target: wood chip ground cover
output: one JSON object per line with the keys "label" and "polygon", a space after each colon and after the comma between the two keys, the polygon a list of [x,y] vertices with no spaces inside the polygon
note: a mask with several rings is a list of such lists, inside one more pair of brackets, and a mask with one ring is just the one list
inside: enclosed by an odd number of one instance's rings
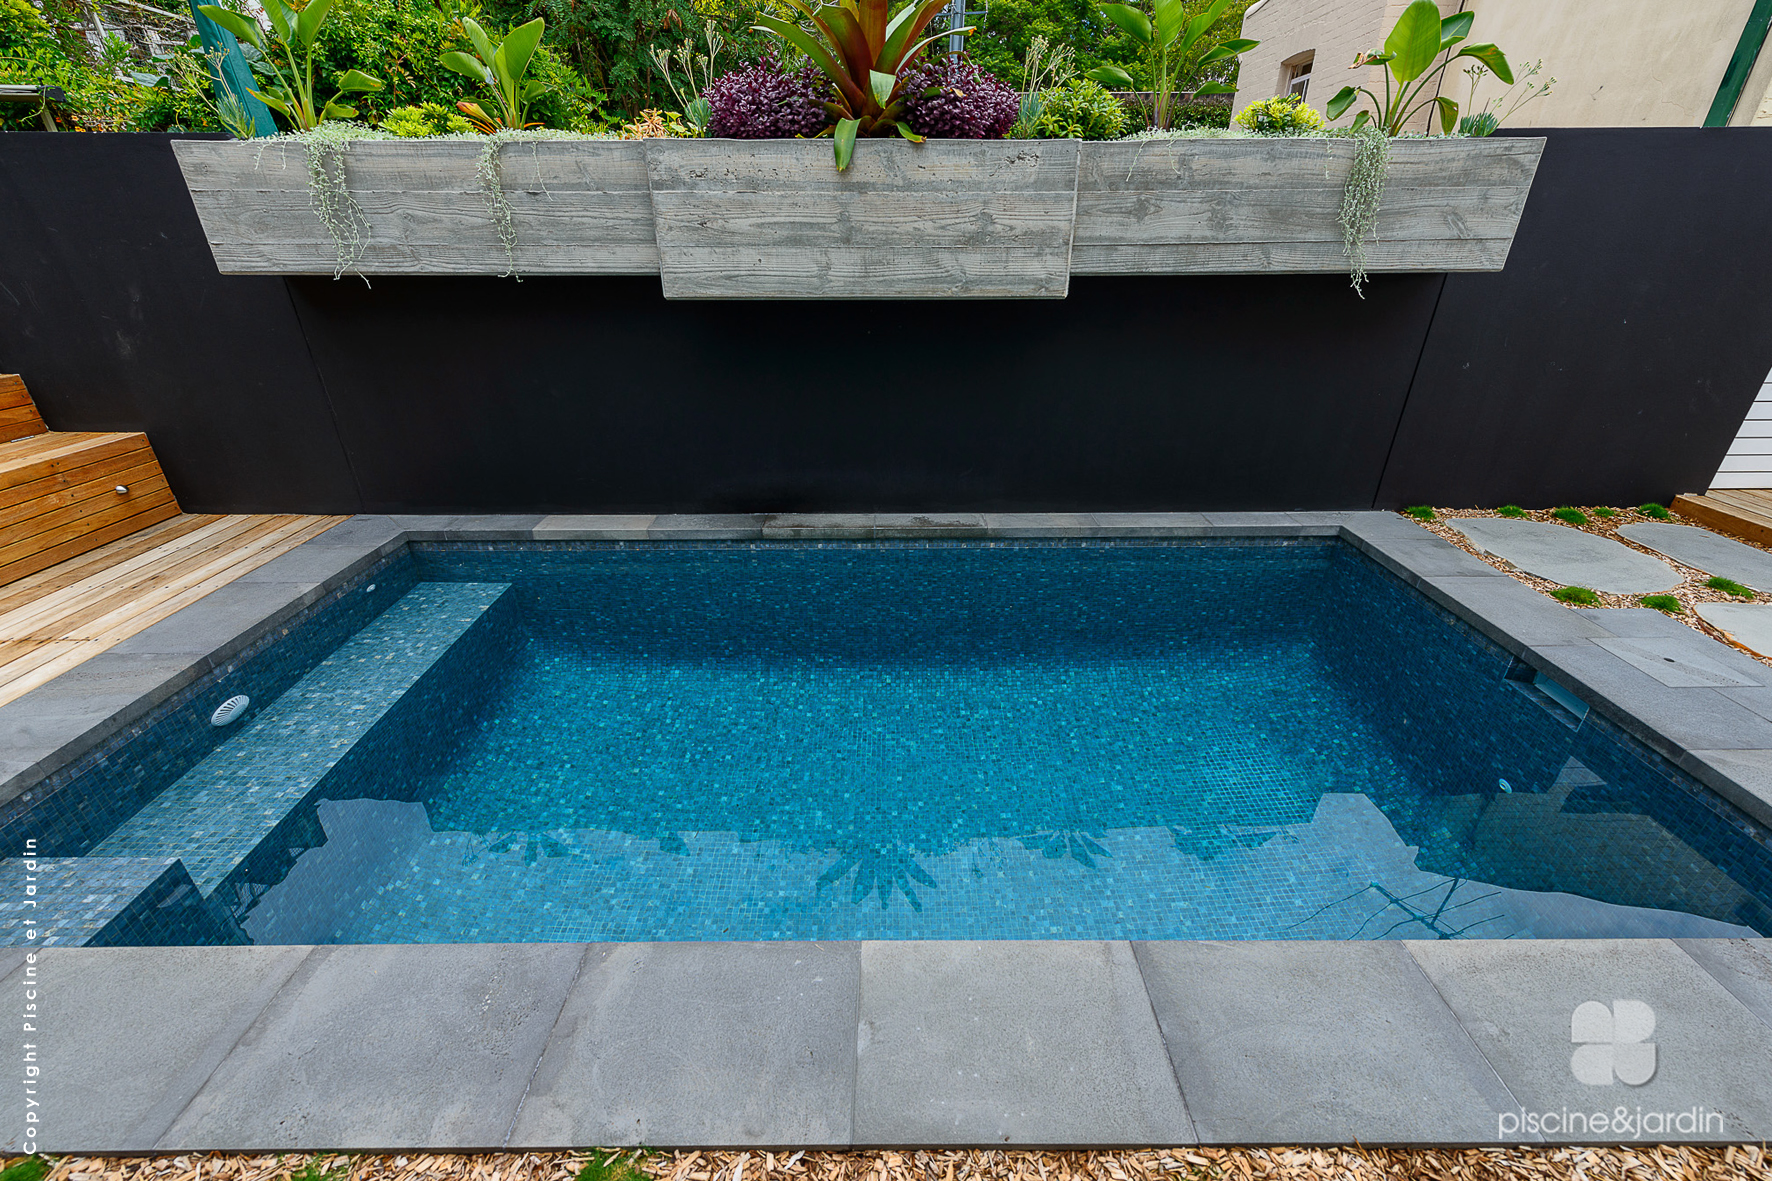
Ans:
{"label": "wood chip ground cover", "polygon": [[1193,1181],[1389,1181],[1406,1178],[1448,1181],[1772,1181],[1772,1156],[1764,1145],[1644,1146],[1624,1147],[1508,1147],[1453,1149],[1313,1148],[1184,1148],[1104,1152],[960,1151],[765,1152],[761,1151],[584,1152],[448,1154],[186,1154],[175,1156],[54,1158],[45,1181],[571,1181],[592,1164],[590,1177],[618,1181],[1095,1181],[1154,1181],[1171,1178]]}
{"label": "wood chip ground cover", "polygon": [[[1592,507],[1578,506],[1590,517],[1586,525],[1571,525],[1552,516],[1550,509],[1528,511],[1523,518],[1573,529],[1611,539],[1637,552],[1654,557],[1670,565],[1681,577],[1681,584],[1666,593],[1677,597],[1684,611],[1674,617],[1703,634],[1740,649],[1762,663],[1772,666],[1772,660],[1734,643],[1719,630],[1698,617],[1694,609],[1697,604],[1714,602],[1743,603],[1750,601],[1704,586],[1710,575],[1636,543],[1616,532],[1621,526],[1658,520],[1629,509],[1616,509],[1611,517],[1594,516]],[[1455,519],[1501,517],[1494,510],[1434,508],[1435,520],[1427,522],[1402,514],[1408,519],[1471,554],[1547,595],[1564,585],[1522,572],[1503,559],[1479,552],[1464,535],[1446,523]],[[1596,592],[1599,607],[1642,607],[1641,595]],[[1729,535],[1718,534],[1770,553],[1772,548]],[[1772,604],[1772,595],[1756,592],[1751,602]],[[1671,521],[1685,525],[1696,524],[1675,514]]]}

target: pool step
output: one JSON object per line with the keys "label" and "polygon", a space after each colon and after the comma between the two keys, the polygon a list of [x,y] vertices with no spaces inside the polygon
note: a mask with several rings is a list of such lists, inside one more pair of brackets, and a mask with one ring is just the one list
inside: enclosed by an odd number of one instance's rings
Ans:
{"label": "pool step", "polygon": [[14,858],[0,862],[0,946],[150,946],[243,944],[249,942],[223,906],[202,897],[177,857],[77,858]]}
{"label": "pool step", "polygon": [[405,594],[274,701],[237,726],[241,728],[92,850],[91,857],[179,857],[204,898],[208,898],[277,826],[307,799],[325,776],[509,588],[506,583],[421,583]]}

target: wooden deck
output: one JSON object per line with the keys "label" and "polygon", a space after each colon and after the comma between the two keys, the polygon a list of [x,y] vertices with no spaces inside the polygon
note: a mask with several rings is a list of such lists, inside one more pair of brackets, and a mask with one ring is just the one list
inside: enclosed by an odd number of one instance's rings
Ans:
{"label": "wooden deck", "polygon": [[338,516],[256,515],[180,515],[0,587],[0,704],[11,701],[346,519]]}
{"label": "wooden deck", "polygon": [[1703,494],[1684,494],[1675,498],[1670,507],[1677,513],[1703,526],[1761,545],[1772,545],[1772,490],[1756,489],[1713,489]]}

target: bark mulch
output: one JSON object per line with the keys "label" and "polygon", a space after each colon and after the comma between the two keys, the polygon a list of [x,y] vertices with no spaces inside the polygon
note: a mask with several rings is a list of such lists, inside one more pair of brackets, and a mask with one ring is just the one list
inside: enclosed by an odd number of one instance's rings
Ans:
{"label": "bark mulch", "polygon": [[[1655,557],[1673,567],[1682,577],[1681,584],[1666,593],[1678,599],[1683,611],[1673,616],[1699,632],[1740,649],[1762,663],[1772,666],[1772,659],[1735,644],[1726,635],[1697,616],[1693,607],[1702,602],[1772,603],[1772,595],[1757,593],[1749,600],[1704,586],[1710,575],[1637,544],[1615,532],[1620,526],[1655,520],[1630,509],[1614,509],[1609,517],[1596,516],[1595,506],[1576,506],[1589,516],[1588,523],[1574,526],[1552,516],[1549,509],[1531,510],[1522,518],[1549,523],[1609,538],[1633,550]],[[1545,594],[1563,585],[1524,573],[1502,559],[1478,552],[1465,537],[1445,522],[1452,519],[1501,516],[1494,510],[1434,508],[1435,520],[1427,522],[1402,514],[1436,535]],[[1641,607],[1641,596],[1596,592],[1601,607]],[[1728,538],[1772,553],[1772,548],[1732,537]],[[1675,515],[1670,522],[1688,526],[1695,523]]]}
{"label": "bark mulch", "polygon": [[1692,1146],[1642,1146],[1624,1148],[1548,1147],[1445,1149],[1317,1148],[1200,1148],[1106,1152],[960,1151],[769,1152],[743,1151],[634,1153],[629,1151],[451,1154],[187,1154],[176,1156],[55,1158],[45,1181],[567,1181],[583,1175],[586,1181],[962,1181],[1153,1181],[1165,1177],[1194,1181],[1402,1181],[1562,1181],[1772,1181],[1772,1155],[1764,1145]]}

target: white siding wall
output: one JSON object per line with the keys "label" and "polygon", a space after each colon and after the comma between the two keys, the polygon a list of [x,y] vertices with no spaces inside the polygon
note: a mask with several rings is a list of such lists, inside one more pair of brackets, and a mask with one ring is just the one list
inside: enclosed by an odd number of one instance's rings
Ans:
{"label": "white siding wall", "polygon": [[1772,488],[1772,375],[1769,375],[1711,485],[1715,488]]}

